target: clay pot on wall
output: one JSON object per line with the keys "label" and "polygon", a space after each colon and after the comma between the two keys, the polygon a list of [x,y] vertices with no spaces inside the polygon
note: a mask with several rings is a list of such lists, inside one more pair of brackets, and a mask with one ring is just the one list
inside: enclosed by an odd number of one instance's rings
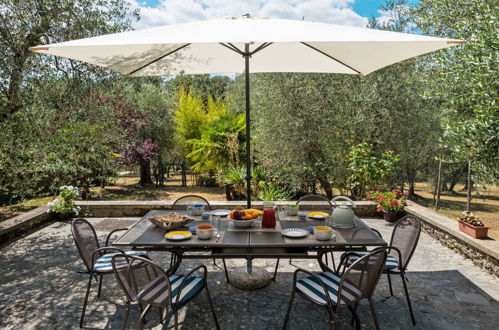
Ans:
{"label": "clay pot on wall", "polygon": [[474,226],[463,221],[459,220],[459,230],[473,237],[478,239],[482,238],[486,238],[488,234],[488,231],[489,227],[485,226]]}

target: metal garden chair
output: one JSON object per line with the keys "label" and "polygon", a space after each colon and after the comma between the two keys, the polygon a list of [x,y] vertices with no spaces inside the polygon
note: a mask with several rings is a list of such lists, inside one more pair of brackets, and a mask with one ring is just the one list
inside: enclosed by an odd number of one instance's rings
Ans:
{"label": "metal garden chair", "polygon": [[[163,270],[160,266],[145,258],[121,254],[113,255],[112,262],[112,266],[116,277],[127,298],[125,317],[125,328],[127,322],[130,303],[135,302],[147,305],[142,311],[139,321],[139,329],[143,329],[144,318],[152,306],[160,308],[160,322],[163,323],[163,316],[161,311],[169,312],[173,314],[174,318],[175,329],[178,329],[178,310],[199,294],[204,287],[207,298],[214,320],[216,328],[220,328],[209,292],[207,285],[207,270],[205,266],[201,265],[195,268],[184,276],[169,274]],[[195,272],[201,270],[203,271],[203,277],[192,276]]]}
{"label": "metal garden chair", "polygon": [[[391,297],[393,294],[392,284],[390,275],[400,275],[401,277],[410,314],[413,325],[416,325],[408,290],[407,283],[406,270],[415,250],[420,236],[421,228],[421,221],[418,217],[411,215],[407,215],[400,219],[395,225],[392,234],[389,246],[389,254],[383,272],[387,275]],[[363,252],[351,252],[345,253],[341,256],[338,271],[343,265],[343,271],[356,260],[363,255],[369,253],[369,251]],[[374,231],[382,238],[381,234],[377,230],[370,228]]]}
{"label": "metal garden chair", "polygon": [[[310,194],[311,195],[307,195],[300,197],[296,203],[296,205],[301,205],[299,204],[305,205],[314,206],[318,205],[325,208],[329,209],[330,213],[331,214],[332,214],[333,206],[330,200],[329,200],[325,197],[320,195]],[[275,281],[279,264],[280,259],[277,259],[276,267],[275,268],[273,280]],[[334,266],[334,259],[332,251],[330,254]],[[289,262],[290,266],[292,264],[292,260],[290,257]],[[328,259],[326,255],[326,264],[328,264]]]}
{"label": "metal garden chair", "polygon": [[[201,196],[197,195],[184,195],[175,200],[172,206],[172,210],[181,206],[185,206],[186,208],[189,204],[196,203],[204,204],[206,209],[211,211],[212,208],[208,200]],[[222,259],[226,280],[229,284],[230,281],[228,275],[225,259]],[[176,261],[176,255],[172,253],[170,263],[170,268]],[[216,267],[216,259],[213,259],[213,263]]]}
{"label": "metal garden chair", "polygon": [[[386,261],[387,253],[386,248],[378,248],[355,261],[341,276],[337,273],[330,270],[315,274],[303,269],[298,269],[294,272],[292,293],[284,323],[283,330],[287,327],[296,292],[305,299],[324,308],[328,311],[331,328],[335,328],[337,314],[341,309],[348,308],[351,312],[356,322],[356,328],[360,330],[360,321],[356,312],[357,304],[361,299],[368,299],[370,306],[376,329],[380,329],[379,328],[374,306],[372,301],[372,297]],[[301,279],[297,278],[298,273],[304,273],[309,276]]]}
{"label": "metal garden chair", "polygon": [[112,256],[118,253],[124,253],[139,256],[147,256],[146,252],[142,252],[130,250],[124,250],[114,247],[109,247],[109,242],[113,234],[119,231],[127,230],[127,228],[117,229],[110,232],[107,236],[104,247],[100,247],[97,235],[94,228],[87,220],[80,218],[76,218],[72,220],[71,228],[73,237],[80,256],[84,263],[86,271],[81,273],[90,275],[89,276],[79,327],[83,327],[84,318],[90,290],[92,283],[92,278],[99,282],[97,297],[100,297],[103,279],[103,276],[113,272],[111,262]]}
{"label": "metal garden chair", "polygon": [[171,209],[175,209],[177,207],[183,206],[187,207],[187,205],[194,203],[199,203],[205,205],[205,206],[207,210],[211,210],[211,206],[209,202],[203,197],[198,195],[185,195],[176,199],[172,205]]}

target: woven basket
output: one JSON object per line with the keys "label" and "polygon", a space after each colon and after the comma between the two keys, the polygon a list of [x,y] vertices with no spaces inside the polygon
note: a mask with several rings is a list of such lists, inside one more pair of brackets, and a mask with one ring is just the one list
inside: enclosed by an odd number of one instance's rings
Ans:
{"label": "woven basket", "polygon": [[170,221],[159,220],[160,218],[165,216],[160,215],[156,215],[156,216],[149,217],[148,220],[155,225],[159,227],[164,229],[169,230],[184,226],[185,225],[195,220],[186,216],[182,215],[180,220]]}

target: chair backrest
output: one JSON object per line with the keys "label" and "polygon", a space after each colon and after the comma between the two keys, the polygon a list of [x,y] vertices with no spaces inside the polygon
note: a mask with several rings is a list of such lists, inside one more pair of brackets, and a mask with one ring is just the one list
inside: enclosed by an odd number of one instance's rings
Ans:
{"label": "chair backrest", "polygon": [[198,195],[184,195],[175,200],[172,206],[172,210],[181,206],[188,207],[186,206],[190,204],[195,203],[203,204],[207,210],[211,210],[211,206],[207,200],[203,197]]}
{"label": "chair backrest", "polygon": [[[169,284],[168,276],[160,267],[148,259],[142,257],[132,256],[120,253],[113,256],[111,262],[114,274],[117,281],[130,302],[138,302],[137,294],[152,282],[163,277],[165,281]],[[169,295],[171,298],[171,292],[169,291]]]}
{"label": "chair backrest", "polygon": [[100,247],[99,244],[97,235],[92,225],[86,220],[82,218],[76,218],[72,220],[71,227],[72,234],[77,248],[80,255],[87,269],[90,273],[93,269],[92,258],[93,253]]}
{"label": "chair backrest", "polygon": [[401,268],[405,270],[415,250],[420,236],[421,228],[421,221],[418,217],[411,215],[407,215],[402,218],[396,223],[391,237],[390,246],[397,248],[400,252],[402,259],[401,261],[397,251],[392,250],[388,253],[397,259]]}
{"label": "chair backrest", "polygon": [[365,298],[370,298],[373,294],[376,286],[383,271],[387,256],[387,248],[378,248],[354,262],[343,274],[338,289],[338,308],[347,306]]}
{"label": "chair backrest", "polygon": [[314,206],[314,207],[317,205],[322,208],[326,208],[332,211],[333,207],[332,203],[326,197],[319,195],[309,194],[311,195],[306,195],[301,197],[296,203],[297,205]]}

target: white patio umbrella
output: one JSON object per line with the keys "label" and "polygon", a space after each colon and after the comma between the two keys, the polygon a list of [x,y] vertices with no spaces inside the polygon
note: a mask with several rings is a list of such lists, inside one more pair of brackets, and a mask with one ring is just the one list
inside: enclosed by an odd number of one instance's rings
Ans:
{"label": "white patio umbrella", "polygon": [[313,72],[354,74],[365,75],[388,65],[437,50],[461,44],[461,40],[437,38],[427,36],[312,22],[264,18],[256,18],[246,15],[240,18],[231,17],[225,19],[201,21],[132,31],[33,47],[29,49],[40,54],[54,55],[82,61],[111,69],[130,76],[168,76],[180,74],[245,73],[246,83],[246,95],[247,205],[251,208],[250,119],[250,99],[249,78],[251,58],[251,72]]}

